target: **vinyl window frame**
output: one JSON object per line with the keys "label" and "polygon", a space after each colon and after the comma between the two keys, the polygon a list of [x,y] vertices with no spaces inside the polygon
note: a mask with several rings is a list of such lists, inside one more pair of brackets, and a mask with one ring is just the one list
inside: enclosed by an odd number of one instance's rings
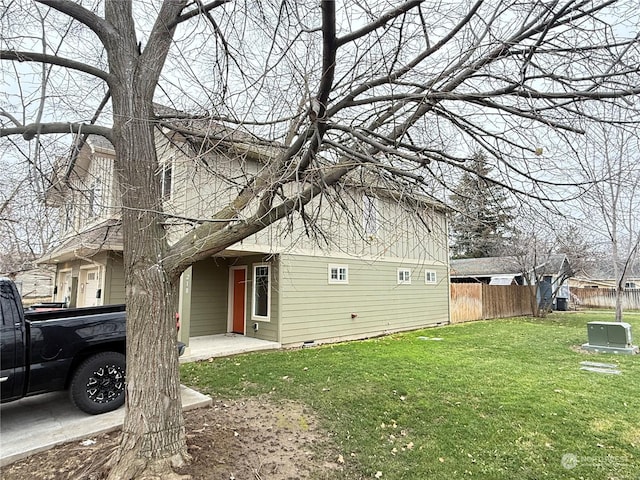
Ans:
{"label": "vinyl window frame", "polygon": [[399,285],[410,285],[411,283],[411,279],[412,273],[410,268],[403,267],[397,269],[397,273],[396,277],[398,286]]}
{"label": "vinyl window frame", "polygon": [[[252,289],[251,316],[252,320],[268,322],[270,321],[271,307],[272,296],[271,291],[271,281],[272,271],[270,263],[258,263],[252,265]],[[267,268],[266,283],[266,315],[262,315],[262,312],[258,312],[257,309],[261,302],[257,301],[259,292],[258,288],[262,288],[262,286],[258,284],[258,269],[262,268]]]}
{"label": "vinyl window frame", "polygon": [[[348,265],[344,264],[328,264],[328,284],[349,284],[349,269]],[[335,271],[335,276],[333,275]]]}

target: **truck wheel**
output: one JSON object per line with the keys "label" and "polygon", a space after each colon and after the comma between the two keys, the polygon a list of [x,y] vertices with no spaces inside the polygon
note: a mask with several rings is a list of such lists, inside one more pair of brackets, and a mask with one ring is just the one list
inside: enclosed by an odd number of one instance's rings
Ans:
{"label": "truck wheel", "polygon": [[91,414],[99,414],[114,410],[123,405],[125,398],[125,371],[126,363],[124,354],[116,352],[103,352],[92,356],[83,361],[74,373],[70,386],[70,396],[74,405],[84,412]]}

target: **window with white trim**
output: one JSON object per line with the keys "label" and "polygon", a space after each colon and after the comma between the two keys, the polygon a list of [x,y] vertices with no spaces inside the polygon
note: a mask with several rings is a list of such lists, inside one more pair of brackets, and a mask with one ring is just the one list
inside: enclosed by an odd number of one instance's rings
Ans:
{"label": "window with white trim", "polygon": [[253,299],[252,318],[264,321],[268,321],[270,318],[270,264],[253,264]]}
{"label": "window with white trim", "polygon": [[409,269],[403,268],[399,268],[397,271],[397,283],[400,284],[411,284],[411,270]]}
{"label": "window with white trim", "polygon": [[425,283],[428,284],[433,284],[437,283],[437,278],[436,271],[429,270],[425,270]]}
{"label": "window with white trim", "polygon": [[328,267],[328,283],[333,284],[348,284],[348,265],[331,265],[331,263]]}
{"label": "window with white trim", "polygon": [[172,195],[173,185],[173,160],[171,159],[161,165],[161,191],[162,199],[166,200],[170,199]]}

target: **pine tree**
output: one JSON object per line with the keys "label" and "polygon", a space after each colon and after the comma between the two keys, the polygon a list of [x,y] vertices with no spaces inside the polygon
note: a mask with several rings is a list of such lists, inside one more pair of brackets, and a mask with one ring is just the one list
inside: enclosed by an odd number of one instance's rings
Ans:
{"label": "pine tree", "polygon": [[451,250],[453,258],[479,258],[499,255],[504,252],[509,233],[513,230],[511,224],[513,217],[511,213],[512,207],[507,204],[507,194],[504,188],[490,180],[491,167],[487,162],[486,156],[482,153],[477,153],[472,156],[469,170],[463,174],[454,192],[450,197],[451,205],[454,211],[450,226],[452,243]]}

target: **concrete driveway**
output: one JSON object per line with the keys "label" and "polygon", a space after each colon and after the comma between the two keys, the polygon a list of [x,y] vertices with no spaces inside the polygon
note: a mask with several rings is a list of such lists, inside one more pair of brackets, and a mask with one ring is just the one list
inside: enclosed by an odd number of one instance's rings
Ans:
{"label": "concrete driveway", "polygon": [[[98,434],[118,429],[122,426],[125,408],[121,408],[115,411],[99,415],[88,415],[75,408],[71,403],[66,391],[39,395],[0,406],[0,466],[5,466],[20,459],[63,443],[88,439]],[[211,398],[182,385],[181,392],[184,410],[210,405]]]}

